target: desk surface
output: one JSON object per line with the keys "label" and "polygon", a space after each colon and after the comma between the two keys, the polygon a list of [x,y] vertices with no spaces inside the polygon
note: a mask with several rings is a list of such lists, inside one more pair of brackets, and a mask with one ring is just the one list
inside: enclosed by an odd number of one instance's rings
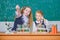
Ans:
{"label": "desk surface", "polygon": [[60,33],[53,34],[47,33],[18,33],[10,34],[0,33],[0,36],[51,36],[49,35],[54,36],[60,36]]}
{"label": "desk surface", "polygon": [[60,40],[60,33],[55,34],[45,33],[18,33],[10,34],[0,33],[0,40],[19,40],[17,39],[22,40],[28,40],[26,39],[31,40]]}

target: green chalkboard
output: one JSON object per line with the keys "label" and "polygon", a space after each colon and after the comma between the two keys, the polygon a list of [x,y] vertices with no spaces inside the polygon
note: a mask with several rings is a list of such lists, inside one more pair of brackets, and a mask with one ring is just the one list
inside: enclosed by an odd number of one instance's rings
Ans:
{"label": "green chalkboard", "polygon": [[60,21],[60,0],[0,0],[0,21],[14,21],[15,13],[15,7],[17,4],[22,8],[24,6],[30,6],[32,10],[32,13],[35,21],[35,17],[34,17],[36,10],[41,10],[43,13],[45,18],[51,21]]}

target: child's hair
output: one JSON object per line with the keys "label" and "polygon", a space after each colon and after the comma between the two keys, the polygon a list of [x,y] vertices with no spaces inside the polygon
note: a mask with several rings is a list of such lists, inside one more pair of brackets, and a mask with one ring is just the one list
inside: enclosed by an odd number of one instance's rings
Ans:
{"label": "child's hair", "polygon": [[[30,28],[32,26],[33,20],[32,16],[32,12],[30,10],[30,13],[28,17],[29,17],[29,24],[28,24]],[[30,8],[31,9],[30,7],[26,6],[21,9],[21,13],[23,14],[23,12],[26,8]]]}
{"label": "child's hair", "polygon": [[43,17],[43,12],[39,10],[37,10],[36,13],[38,13],[42,15]]}

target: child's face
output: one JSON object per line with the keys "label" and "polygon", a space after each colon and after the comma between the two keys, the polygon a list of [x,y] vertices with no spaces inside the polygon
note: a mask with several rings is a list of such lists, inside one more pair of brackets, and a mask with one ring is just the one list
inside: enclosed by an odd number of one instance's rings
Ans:
{"label": "child's face", "polygon": [[36,20],[40,21],[41,20],[43,16],[39,13],[36,13]]}
{"label": "child's face", "polygon": [[31,10],[30,8],[26,8],[24,11],[24,15],[27,16],[30,14]]}

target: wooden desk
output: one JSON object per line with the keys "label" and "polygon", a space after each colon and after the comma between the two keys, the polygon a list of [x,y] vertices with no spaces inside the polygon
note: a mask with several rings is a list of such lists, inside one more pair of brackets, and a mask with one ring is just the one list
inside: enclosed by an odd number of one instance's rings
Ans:
{"label": "wooden desk", "polygon": [[43,33],[45,34],[39,33],[20,33],[16,34],[18,33],[12,34],[8,34],[0,33],[0,40],[60,40],[60,33],[55,34]]}

